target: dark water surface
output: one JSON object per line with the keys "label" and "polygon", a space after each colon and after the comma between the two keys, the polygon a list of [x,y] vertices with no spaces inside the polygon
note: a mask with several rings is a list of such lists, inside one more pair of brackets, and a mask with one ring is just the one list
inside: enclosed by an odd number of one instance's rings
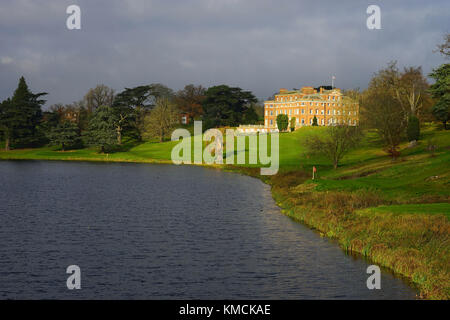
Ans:
{"label": "dark water surface", "polygon": [[[2,161],[0,165],[0,299],[32,298],[83,299],[162,299],[248,299],[256,298],[291,299],[341,298],[360,299],[414,299],[415,291],[389,273],[382,272],[381,290],[368,290],[366,286],[368,262],[345,255],[337,245],[281,214],[273,200],[268,186],[253,178],[199,167],[160,165],[23,161]],[[66,286],[66,267],[77,264],[81,269],[81,290],[68,290]]]}

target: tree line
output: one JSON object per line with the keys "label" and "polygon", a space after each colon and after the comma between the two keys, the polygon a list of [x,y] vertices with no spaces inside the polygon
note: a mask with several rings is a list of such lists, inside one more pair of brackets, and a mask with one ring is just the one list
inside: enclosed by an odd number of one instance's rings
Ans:
{"label": "tree line", "polygon": [[125,137],[139,142],[144,140],[155,139],[161,142],[169,136],[173,128],[180,125],[182,115],[192,120],[204,120],[204,129],[220,126],[237,126],[242,123],[255,124],[263,122],[263,108],[252,93],[239,88],[222,85],[205,88],[191,84],[176,92],[163,84],[157,83],[128,88],[116,94],[112,88],[102,84],[90,89],[81,100],[70,104],[57,104],[50,106],[49,110],[43,111],[42,107],[46,101],[41,98],[48,93],[33,94],[22,76],[12,97],[0,102],[0,141],[4,141],[5,150],[28,147],[39,147],[45,145],[58,145],[63,150],[88,146],[98,147],[101,152],[112,151],[121,146]]}

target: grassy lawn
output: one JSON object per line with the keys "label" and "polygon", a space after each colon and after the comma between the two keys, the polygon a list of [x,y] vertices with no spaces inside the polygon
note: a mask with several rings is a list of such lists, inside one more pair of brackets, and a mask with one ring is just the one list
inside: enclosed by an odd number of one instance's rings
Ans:
{"label": "grassy lawn", "polygon": [[[368,131],[359,147],[345,156],[336,171],[328,159],[307,154],[301,143],[309,134],[321,134],[325,127],[305,127],[294,132],[280,134],[280,170],[276,176],[259,176],[259,164],[247,164],[223,167],[228,170],[239,171],[260,178],[271,185],[274,198],[285,214],[315,229],[323,235],[337,240],[345,251],[361,253],[377,264],[385,266],[408,278],[417,285],[423,297],[437,299],[450,299],[450,131],[441,130],[431,124],[422,128],[421,139],[416,147],[408,148],[406,143],[402,145],[400,158],[393,162],[384,151],[375,131]],[[162,162],[171,163],[171,150],[179,142],[144,142],[126,141],[115,153],[100,154],[97,149],[91,148],[62,152],[56,147],[15,150],[8,152],[0,151],[0,159],[77,160],[106,161]],[[426,148],[430,142],[438,147],[433,156]],[[318,179],[311,180],[312,166],[317,166]],[[244,144],[248,162],[249,141]]]}
{"label": "grassy lawn", "polygon": [[430,204],[414,204],[392,205],[387,206],[385,205],[356,211],[356,213],[364,215],[365,214],[372,214],[376,213],[397,215],[404,214],[434,214],[445,215],[450,220],[450,203],[432,203]]}

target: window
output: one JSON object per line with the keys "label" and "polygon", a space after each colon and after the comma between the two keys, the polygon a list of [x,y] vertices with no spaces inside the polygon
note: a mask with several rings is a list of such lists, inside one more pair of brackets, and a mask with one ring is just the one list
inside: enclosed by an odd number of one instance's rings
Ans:
{"label": "window", "polygon": [[320,114],[319,113],[318,109],[314,110],[316,111],[316,115]]}
{"label": "window", "polygon": [[313,120],[311,119],[310,119],[310,123],[311,125]]}
{"label": "window", "polygon": [[270,125],[272,125],[273,124],[273,120],[271,119],[270,121]]}
{"label": "window", "polygon": [[304,111],[306,110],[302,109],[301,112],[301,114],[304,114]]}
{"label": "window", "polygon": [[321,122],[322,125],[324,125],[324,119],[322,119]]}
{"label": "window", "polygon": [[330,110],[327,110],[327,114],[330,115]]}
{"label": "window", "polygon": [[273,114],[273,110],[271,110],[270,113],[271,117]]}
{"label": "window", "polygon": [[321,114],[323,115],[324,114],[324,110],[321,110]]}
{"label": "window", "polygon": [[301,123],[304,124],[305,124],[305,120],[303,119],[301,119]]}
{"label": "window", "polygon": [[185,116],[182,116],[181,122],[183,123],[181,124],[187,124],[187,116],[183,115]]}
{"label": "window", "polygon": [[310,114],[313,114],[313,110],[311,108],[310,110]]}

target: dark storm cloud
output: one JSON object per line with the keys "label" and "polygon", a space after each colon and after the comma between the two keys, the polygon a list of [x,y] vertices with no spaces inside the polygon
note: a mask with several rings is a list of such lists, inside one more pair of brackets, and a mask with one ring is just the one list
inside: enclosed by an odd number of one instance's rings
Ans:
{"label": "dark storm cloud", "polygon": [[[102,82],[118,90],[145,83],[161,82],[177,90],[190,82],[207,86],[224,83],[238,86],[252,91],[260,98],[265,98],[281,87],[288,88],[329,83],[332,74],[337,75],[336,85],[343,88],[366,87],[372,74],[391,60],[398,60],[400,65],[422,65],[426,73],[444,60],[432,50],[450,28],[448,13],[450,8],[449,1],[318,1],[216,0],[150,1],[146,0],[108,1],[61,1],[1,0],[0,5],[0,100],[10,96],[20,76],[24,75],[34,91],[49,91],[48,105],[58,102],[68,103],[80,99],[88,89]],[[66,30],[66,7],[72,4],[80,5],[82,13],[82,30]],[[381,6],[382,30],[367,30],[366,25],[366,8],[370,3]]]}

